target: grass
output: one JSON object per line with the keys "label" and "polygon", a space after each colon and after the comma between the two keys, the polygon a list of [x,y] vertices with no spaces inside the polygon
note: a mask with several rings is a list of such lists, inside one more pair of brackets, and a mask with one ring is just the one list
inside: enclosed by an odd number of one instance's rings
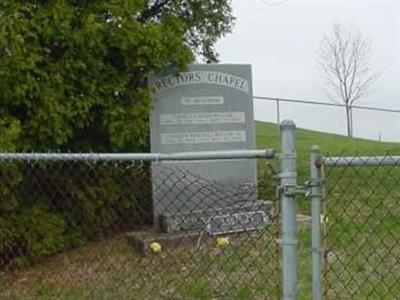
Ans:
{"label": "grass", "polygon": [[[89,243],[79,248],[52,256],[29,268],[18,270],[8,270],[0,275],[0,299],[212,299],[268,299],[279,298],[280,270],[279,246],[276,242],[278,226],[268,226],[265,230],[233,236],[229,245],[225,248],[218,247],[214,239],[204,238],[195,245],[164,249],[160,254],[143,256],[134,251],[122,234],[101,241]],[[327,195],[325,199],[326,212],[330,220],[325,226],[327,248],[325,265],[328,270],[324,277],[326,296],[332,299],[392,299],[400,294],[400,269],[400,230],[399,226],[400,174],[399,167],[376,168],[365,167],[361,168],[327,168]],[[390,153],[400,155],[400,143],[382,143],[359,139],[349,139],[342,136],[298,129],[296,134],[298,154],[299,185],[308,178],[308,152],[311,145],[318,144],[325,155],[383,155]],[[310,299],[310,284],[311,280],[309,251],[310,229],[306,226],[299,228],[299,299]],[[276,125],[256,122],[257,148],[280,148]],[[271,189],[271,174],[266,172],[265,163],[260,161],[259,165],[260,189],[272,199],[275,191]],[[299,196],[300,210],[308,214],[308,199]]]}
{"label": "grass", "polygon": [[266,228],[264,232],[251,232],[248,236],[240,235],[231,238],[230,247],[222,248],[217,245],[214,239],[204,239],[199,246],[182,246],[166,249],[161,253],[144,256],[134,252],[123,236],[118,236],[65,253],[57,255],[29,269],[8,273],[3,280],[1,296],[8,299],[169,299],[262,299],[262,295],[271,294],[276,290],[273,271],[277,272],[275,244],[270,229]]}

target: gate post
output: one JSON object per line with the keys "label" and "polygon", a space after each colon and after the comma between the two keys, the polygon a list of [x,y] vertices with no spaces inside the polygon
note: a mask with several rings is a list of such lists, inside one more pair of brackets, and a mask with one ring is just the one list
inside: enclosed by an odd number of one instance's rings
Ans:
{"label": "gate post", "polygon": [[310,171],[311,187],[310,191],[311,203],[311,219],[312,241],[311,249],[312,257],[312,292],[313,300],[322,300],[321,268],[322,260],[321,235],[321,224],[320,226],[322,188],[321,186],[322,174],[321,170],[322,166],[321,151],[319,147],[314,145],[310,150]]}
{"label": "gate post", "polygon": [[297,173],[296,166],[295,130],[296,126],[292,120],[285,120],[280,124],[281,140],[281,150],[282,154],[281,161],[280,187],[281,191],[282,232],[282,242],[283,297],[284,300],[293,300],[297,298],[297,221],[296,216],[297,214],[296,199]]}

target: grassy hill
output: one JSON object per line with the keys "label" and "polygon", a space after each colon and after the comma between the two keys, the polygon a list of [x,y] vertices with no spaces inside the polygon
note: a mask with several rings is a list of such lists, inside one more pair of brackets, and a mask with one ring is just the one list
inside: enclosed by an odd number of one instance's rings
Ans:
{"label": "grassy hill", "polygon": [[[309,148],[313,145],[319,145],[325,155],[328,153],[334,155],[354,155],[354,154],[371,156],[376,155],[394,154],[400,155],[400,143],[379,142],[365,139],[353,138],[349,138],[345,136],[297,128],[296,133],[298,154],[301,156],[308,154]],[[274,124],[257,121],[256,124],[256,132],[257,148],[272,148],[279,149],[280,142],[277,131],[277,126]]]}
{"label": "grassy hill", "polygon": [[[320,146],[323,155],[328,156],[373,156],[396,155],[400,155],[400,143],[396,143],[382,142],[356,138],[349,138],[343,135],[333,134],[298,128],[296,130],[296,146],[298,158],[297,160],[300,176],[308,172],[309,154],[309,150],[312,145],[316,145]],[[273,148],[279,151],[280,147],[280,137],[278,136],[277,125],[264,122],[256,121],[256,140],[258,149],[269,148]]]}

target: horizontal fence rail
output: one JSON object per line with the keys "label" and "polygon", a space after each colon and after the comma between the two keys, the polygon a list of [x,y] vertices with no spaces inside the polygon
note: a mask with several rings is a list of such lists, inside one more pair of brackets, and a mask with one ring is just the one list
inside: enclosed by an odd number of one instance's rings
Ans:
{"label": "horizontal fence rail", "polygon": [[132,160],[151,161],[168,161],[191,160],[227,159],[236,159],[269,158],[271,159],[275,157],[275,149],[266,149],[264,150],[241,150],[219,151],[190,152],[172,153],[0,153],[0,159],[5,160],[40,160],[67,161],[71,160],[76,161],[85,161],[89,160],[94,161],[128,161]]}
{"label": "horizontal fence rail", "polygon": [[400,156],[363,156],[357,157],[359,156],[351,156],[347,157],[324,157],[324,164],[327,166],[383,166],[400,165]]}
{"label": "horizontal fence rail", "polygon": [[[314,101],[295,99],[281,98],[267,97],[257,96],[253,96],[254,99],[261,100],[273,101],[304,104],[315,105],[327,106],[340,107],[346,107],[346,105],[344,104],[334,103],[324,102]],[[351,108],[366,110],[385,112],[396,113],[400,113],[400,109],[391,109],[367,106],[351,105],[350,109]]]}

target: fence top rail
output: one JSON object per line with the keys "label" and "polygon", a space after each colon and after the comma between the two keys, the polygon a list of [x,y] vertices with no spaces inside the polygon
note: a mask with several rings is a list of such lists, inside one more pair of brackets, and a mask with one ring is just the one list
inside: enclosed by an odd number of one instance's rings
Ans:
{"label": "fence top rail", "polygon": [[[297,103],[315,105],[331,106],[338,107],[346,107],[346,105],[345,104],[314,101],[295,99],[294,99],[271,97],[253,96],[254,99],[276,101],[282,102]],[[400,109],[381,108],[377,107],[363,106],[355,105],[351,105],[351,108],[367,110],[386,112],[396,113],[400,113]]]}
{"label": "fence top rail", "polygon": [[349,156],[347,157],[324,157],[324,165],[329,166],[389,166],[400,165],[400,156]]}
{"label": "fence top rail", "polygon": [[0,160],[20,160],[37,161],[41,160],[52,161],[121,161],[131,161],[135,160],[139,161],[172,161],[195,160],[228,159],[240,159],[263,158],[275,158],[275,149],[265,149],[263,150],[240,150],[218,151],[187,152],[173,153],[10,153],[0,153]]}

